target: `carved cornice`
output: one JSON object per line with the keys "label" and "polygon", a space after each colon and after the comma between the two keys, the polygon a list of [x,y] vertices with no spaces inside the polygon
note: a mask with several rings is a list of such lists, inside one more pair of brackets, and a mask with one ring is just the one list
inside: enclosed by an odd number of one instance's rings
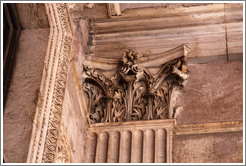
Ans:
{"label": "carved cornice", "polygon": [[152,75],[147,69],[140,65],[139,60],[139,56],[137,52],[128,49],[124,54],[120,62],[120,68],[112,78],[110,79],[99,73],[90,67],[84,65],[83,80],[83,87],[86,95],[89,117],[91,123],[114,122],[129,121],[142,120],[163,119],[172,118],[173,116],[169,114],[172,113],[170,105],[171,101],[172,91],[177,88],[181,88],[184,80],[188,78],[188,71],[185,65],[186,57],[184,54],[164,62],[161,65],[162,67],[156,75]]}
{"label": "carved cornice", "polygon": [[45,62],[42,79],[40,90],[41,95],[39,99],[36,111],[33,127],[32,137],[31,138],[27,162],[37,163],[46,162],[54,162],[56,155],[57,144],[58,144],[62,110],[68,67],[68,61],[70,54],[72,38],[72,34],[69,20],[67,8],[66,4],[60,3],[54,3],[52,4],[46,4],[47,15],[48,15],[50,26],[50,33],[49,40]]}

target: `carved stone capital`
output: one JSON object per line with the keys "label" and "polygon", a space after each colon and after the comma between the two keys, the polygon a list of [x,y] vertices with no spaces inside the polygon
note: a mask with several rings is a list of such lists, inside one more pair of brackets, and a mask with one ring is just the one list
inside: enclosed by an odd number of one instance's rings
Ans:
{"label": "carved stone capital", "polygon": [[131,50],[127,50],[123,55],[118,67],[118,70],[113,77],[109,79],[92,68],[88,66],[84,66],[83,79],[84,77],[83,86],[87,103],[87,109],[91,123],[114,122],[159,119],[166,119],[173,116],[170,110],[171,96],[174,89],[181,88],[184,80],[188,78],[188,70],[185,65],[186,57],[186,53],[181,56],[171,58],[160,65],[161,67],[158,73],[154,75],[146,68],[140,65],[139,54],[135,51]]}

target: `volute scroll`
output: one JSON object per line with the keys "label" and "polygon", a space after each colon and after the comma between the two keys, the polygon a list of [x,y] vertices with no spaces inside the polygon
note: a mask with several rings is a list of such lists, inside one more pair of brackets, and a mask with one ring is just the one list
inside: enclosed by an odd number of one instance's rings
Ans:
{"label": "volute scroll", "polygon": [[139,61],[139,55],[136,51],[128,50],[123,53],[120,63],[119,70],[110,79],[89,66],[83,66],[83,87],[87,101],[87,111],[89,114],[90,123],[116,122],[142,120],[163,119],[168,119],[170,117],[170,103],[172,93],[174,89],[181,88],[183,87],[183,81],[188,78],[188,70],[185,64],[187,58],[184,54],[174,58],[162,64],[158,73],[153,75],[151,73],[147,68],[143,67]]}

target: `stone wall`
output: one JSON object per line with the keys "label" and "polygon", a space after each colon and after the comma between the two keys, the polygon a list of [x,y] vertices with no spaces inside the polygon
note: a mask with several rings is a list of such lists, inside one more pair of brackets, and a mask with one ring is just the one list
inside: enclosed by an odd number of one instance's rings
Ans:
{"label": "stone wall", "polygon": [[[230,61],[228,62],[221,62],[187,65],[190,72],[190,77],[184,87],[183,92],[178,98],[177,96],[176,106],[180,108],[176,110],[177,125],[204,123],[211,123],[235,121],[243,121],[243,61]],[[243,163],[243,132],[229,132],[227,133],[199,134],[195,135],[182,135],[174,136],[173,143],[173,162],[176,163]]]}
{"label": "stone wall", "polygon": [[19,41],[18,49],[16,57],[16,63],[13,74],[8,94],[8,98],[6,104],[3,116],[3,148],[4,158],[5,162],[26,162],[30,139],[31,138],[32,126],[36,108],[37,102],[39,95],[39,87],[40,87],[45,55],[47,47],[49,34],[49,29],[32,29],[30,30],[22,30]]}
{"label": "stone wall", "polygon": [[15,163],[26,162],[32,130],[34,117],[38,99],[40,95],[39,91],[41,82],[42,72],[44,68],[44,61],[48,44],[49,32],[49,24],[46,13],[44,4],[35,3],[19,3],[15,5],[19,17],[19,21],[21,28],[21,33],[18,44],[15,66],[9,90],[5,109],[3,115],[3,154],[5,162],[9,163],[13,162]]}
{"label": "stone wall", "polygon": [[86,134],[86,128],[87,130],[86,121],[88,119],[84,119],[82,115],[81,109],[76,90],[76,86],[71,69],[72,68],[69,68],[67,81],[65,94],[64,99],[63,110],[62,119],[64,123],[64,127],[67,134],[67,139],[69,143],[71,150],[70,148],[71,154],[71,158],[72,162],[79,163],[84,162],[85,157],[83,157],[86,153],[85,144],[87,135]]}
{"label": "stone wall", "polygon": [[175,136],[173,139],[173,162],[176,163],[243,163],[243,132],[232,132],[230,133],[223,133],[205,134],[189,135]]}
{"label": "stone wall", "polygon": [[177,109],[176,116],[177,120],[177,124],[209,123],[216,122],[234,121],[243,120],[243,65],[243,61],[231,61],[229,62],[221,62],[201,64],[193,64],[187,66],[190,72],[190,77],[184,87],[183,92],[177,99],[176,107],[181,107],[181,109]]}
{"label": "stone wall", "polygon": [[23,29],[34,29],[45,28],[49,28],[49,23],[47,18],[46,11],[44,3],[19,3],[15,5],[19,16],[21,27]]}

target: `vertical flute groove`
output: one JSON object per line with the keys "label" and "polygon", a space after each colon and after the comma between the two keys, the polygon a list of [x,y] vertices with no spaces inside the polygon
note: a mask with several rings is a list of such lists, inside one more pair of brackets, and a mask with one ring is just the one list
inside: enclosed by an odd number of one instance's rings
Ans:
{"label": "vertical flute groove", "polygon": [[155,157],[155,131],[153,129],[149,129],[144,132],[144,147],[143,162],[146,163],[154,163]]}
{"label": "vertical flute groove", "polygon": [[87,156],[87,162],[90,163],[95,163],[96,152],[97,142],[97,134],[95,133],[91,133],[88,138],[88,145],[86,146],[89,146]]}
{"label": "vertical flute groove", "polygon": [[136,130],[138,131],[134,131],[133,135],[132,150],[132,155],[131,162],[134,163],[142,163],[143,159],[142,161],[143,155],[143,131],[141,130]]}
{"label": "vertical flute groove", "polygon": [[104,132],[100,134],[98,140],[97,152],[96,161],[98,163],[106,163],[107,161],[108,144],[109,134],[107,132]]}
{"label": "vertical flute groove", "polygon": [[121,135],[120,148],[120,157],[119,162],[122,163],[130,163],[131,159],[131,136],[132,138],[131,133],[128,129],[128,131],[123,131]]}
{"label": "vertical flute groove", "polygon": [[119,150],[120,146],[119,148],[120,144],[120,133],[117,131],[112,131],[114,132],[110,133],[109,142],[108,160],[109,163],[118,163],[119,161]]}
{"label": "vertical flute groove", "polygon": [[166,153],[167,149],[167,146],[166,148],[167,142],[167,133],[165,129],[158,129],[156,132],[157,141],[155,142],[157,143],[156,150],[156,162],[159,163],[166,163],[167,151]]}

